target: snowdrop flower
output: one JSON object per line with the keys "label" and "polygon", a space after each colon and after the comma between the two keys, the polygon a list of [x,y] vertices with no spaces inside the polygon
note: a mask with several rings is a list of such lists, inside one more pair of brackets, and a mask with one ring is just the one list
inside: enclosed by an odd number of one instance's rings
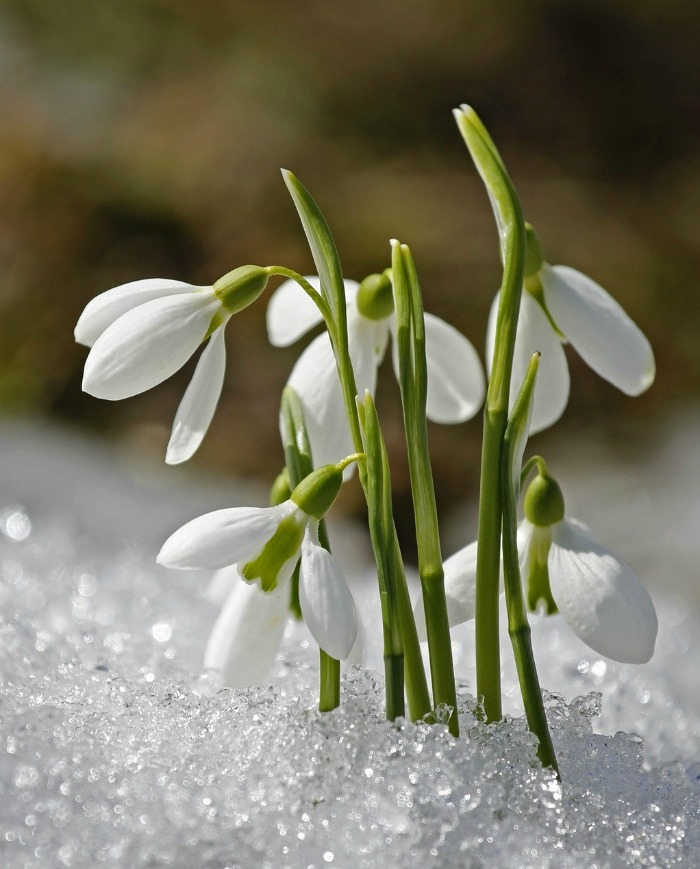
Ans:
{"label": "snowdrop flower", "polygon": [[[592,649],[609,658],[624,663],[646,663],[653,654],[658,625],[654,606],[648,593],[627,564],[592,538],[587,527],[577,520],[564,518],[564,498],[558,485],[548,474],[541,471],[527,489],[524,504],[525,517],[518,527],[518,548],[526,600],[532,612],[542,605],[548,615],[560,613],[578,637]],[[445,562],[445,584],[450,625],[454,626],[475,617],[476,543],[472,543]]]}
{"label": "snowdrop flower", "polygon": [[[215,511],[195,519],[183,526],[166,541],[157,558],[161,565],[182,569],[217,569],[234,564],[241,577],[251,583],[258,581],[263,592],[279,595],[288,601],[290,577],[300,558],[299,599],[304,620],[317,643],[330,656],[340,660],[347,658],[356,638],[357,626],[354,602],[346,582],[332,555],[319,544],[318,524],[335,500],[342,484],[342,472],[346,465],[358,457],[353,456],[336,465],[325,465],[313,472],[296,487],[288,500],[276,506],[265,508],[233,508]],[[279,601],[258,615],[278,626],[277,616],[282,617],[282,607]],[[209,653],[211,659],[225,657],[219,642]],[[266,648],[273,646],[273,627],[261,639]],[[226,643],[225,628],[221,628],[220,643]],[[235,619],[235,611],[230,611],[226,619]],[[252,594],[245,602],[252,603]]]}
{"label": "snowdrop flower", "polygon": [[591,648],[609,658],[625,663],[646,663],[653,654],[658,626],[655,608],[648,593],[628,565],[614,554],[593,540],[587,527],[576,519],[564,519],[564,498],[558,485],[542,468],[528,488],[524,500],[525,518],[518,528],[518,547],[528,606],[534,611],[541,603],[549,614],[559,611],[577,636]]}
{"label": "snowdrop flower", "polygon": [[[425,314],[428,378],[427,417],[436,422],[453,423],[469,420],[478,410],[484,398],[484,375],[479,358],[472,344],[455,329],[437,317]],[[300,396],[314,456],[318,464],[337,461],[338,457],[351,451],[352,445],[333,353],[328,333],[324,332],[312,341],[297,361],[288,382]],[[350,280],[345,281],[349,349],[359,396],[367,389],[374,396],[378,367],[384,357],[390,334],[395,336],[396,322],[391,281],[386,273],[368,276],[361,284]],[[271,298],[267,311],[267,326],[270,342],[277,347],[289,346],[322,320],[318,309],[293,280],[280,285]],[[393,345],[393,365],[398,378],[398,360],[395,339]],[[320,278],[311,276],[306,279],[320,293]]]}
{"label": "snowdrop flower", "polygon": [[224,276],[211,287],[198,287],[178,281],[161,279],[139,280],[111,289],[92,300],[82,313],[75,328],[75,341],[91,348],[84,369],[83,390],[100,399],[118,400],[144,392],[168,378],[184,365],[205,339],[209,340],[177,411],[166,456],[166,463],[178,464],[190,458],[199,447],[212,419],[223,385],[225,362],[224,328],[231,316],[251,304],[264,290],[269,275],[266,270],[256,266],[243,266]]}
{"label": "snowdrop flower", "polygon": [[[540,351],[542,355],[535,394],[531,434],[550,426],[560,418],[567,404],[569,393],[569,374],[563,343],[569,342],[589,366],[603,378],[629,396],[638,396],[652,384],[655,376],[654,355],[648,340],[616,301],[598,284],[580,272],[565,266],[551,266],[544,261],[539,241],[532,227],[528,223],[526,266],[514,356],[511,393],[512,404],[533,352]],[[487,364],[490,370],[493,357],[498,301],[498,295],[492,305],[487,334]]]}

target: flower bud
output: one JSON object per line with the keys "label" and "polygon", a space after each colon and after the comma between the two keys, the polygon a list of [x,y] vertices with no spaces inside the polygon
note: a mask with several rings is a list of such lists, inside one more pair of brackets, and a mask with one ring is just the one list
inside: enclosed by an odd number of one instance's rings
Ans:
{"label": "flower bud", "polygon": [[556,481],[547,474],[539,473],[528,486],[524,500],[524,515],[534,526],[545,527],[553,525],[563,520],[565,513],[564,499],[561,489]]}
{"label": "flower bud", "polygon": [[342,468],[330,464],[319,467],[301,481],[292,492],[290,498],[297,506],[307,514],[318,520],[322,519],[331,507],[339,492],[342,484]]}
{"label": "flower bud", "polygon": [[544,264],[544,256],[540,241],[533,227],[529,223],[525,223],[526,239],[526,243],[524,273],[525,278],[531,277],[537,274],[542,268]]}
{"label": "flower bud", "polygon": [[265,289],[268,279],[267,269],[253,265],[246,265],[237,268],[220,278],[213,286],[214,291],[228,314],[234,314],[242,310],[254,302]]}
{"label": "flower bud", "polygon": [[358,311],[365,317],[372,320],[382,320],[389,316],[394,310],[394,302],[392,285],[390,277],[385,273],[368,275],[361,283],[356,300]]}
{"label": "flower bud", "polygon": [[285,467],[275,479],[271,487],[269,497],[269,502],[271,506],[280,505],[289,499],[291,494],[291,489],[288,469]]}

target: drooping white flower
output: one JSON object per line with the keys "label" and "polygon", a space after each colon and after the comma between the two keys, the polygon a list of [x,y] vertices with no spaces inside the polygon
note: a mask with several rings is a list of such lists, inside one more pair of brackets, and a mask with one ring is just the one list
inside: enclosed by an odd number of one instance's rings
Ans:
{"label": "drooping white flower", "polygon": [[[532,587],[531,579],[544,571],[548,578],[551,599],[565,620],[580,639],[596,652],[619,662],[640,664],[648,661],[653,654],[658,626],[655,608],[648,593],[627,563],[592,539],[588,527],[575,519],[563,520],[550,526],[536,526],[524,518],[518,528],[518,547],[523,577],[528,584],[527,597],[531,603],[539,590]],[[545,588],[544,595],[533,602],[535,607],[540,601],[551,608]]]}
{"label": "drooping white flower", "polygon": [[177,531],[165,542],[157,558],[161,565],[182,569],[217,569],[235,564],[239,575],[250,582],[259,581],[262,592],[288,594],[289,580],[300,558],[299,593],[302,615],[312,635],[322,649],[336,659],[343,660],[349,655],[357,634],[355,607],[350,591],[340,569],[331,554],[320,545],[318,538],[318,524],[337,494],[342,481],[342,467],[324,466],[316,471],[296,488],[289,499],[280,505],[264,508],[233,508],[214,511],[192,520]]}
{"label": "drooping white flower", "polygon": [[252,266],[244,266],[226,275],[210,287],[199,287],[178,281],[159,279],[140,280],[111,289],[93,299],[85,308],[75,328],[75,340],[91,348],[84,369],[83,390],[96,397],[109,400],[120,400],[146,391],[169,377],[185,364],[205,339],[209,339],[177,411],[166,456],[166,463],[178,464],[190,458],[199,447],[212,419],[223,385],[225,366],[224,328],[231,316],[252,302],[264,289],[267,279],[265,270]]}
{"label": "drooping white flower", "polygon": [[[564,519],[564,503],[560,488],[550,476],[541,473],[532,482],[525,497],[525,517],[518,527],[518,551],[525,598],[531,612],[542,606],[548,615],[560,613],[579,638],[591,648],[611,659],[626,663],[646,663],[653,654],[658,625],[654,606],[648,593],[630,567],[623,560],[593,540],[586,526],[575,519]],[[475,617],[476,543],[472,543],[444,562],[445,584],[450,627]]]}
{"label": "drooping white flower", "polygon": [[[535,393],[531,434],[550,426],[560,418],[568,402],[569,390],[568,366],[562,344],[569,342],[589,366],[603,378],[629,396],[638,396],[653,383],[655,375],[654,355],[648,340],[617,302],[598,284],[580,272],[565,266],[552,266],[544,262],[536,235],[528,224],[528,256],[516,339],[511,386],[511,406],[522,381],[532,354],[538,350],[542,354]],[[491,307],[487,336],[487,365],[490,370],[493,357],[499,295]]]}
{"label": "drooping white flower", "polygon": [[[435,422],[456,423],[472,418],[482,404],[485,387],[482,366],[473,345],[453,327],[436,317],[426,313],[425,318],[428,377],[427,417]],[[340,385],[328,333],[324,332],[313,340],[300,357],[293,369],[288,382],[296,390],[303,404],[305,419],[316,462],[320,464],[336,461],[352,449]],[[349,350],[355,374],[358,395],[367,390],[374,396],[378,367],[385,354],[390,335],[395,337],[396,323],[391,282],[385,275],[373,275],[361,284],[345,279]],[[272,344],[280,347],[289,346],[322,320],[316,304],[291,279],[280,285],[272,296],[267,311],[268,336]],[[306,279],[320,293],[320,278],[312,276]],[[393,365],[398,378],[398,359],[394,340]]]}

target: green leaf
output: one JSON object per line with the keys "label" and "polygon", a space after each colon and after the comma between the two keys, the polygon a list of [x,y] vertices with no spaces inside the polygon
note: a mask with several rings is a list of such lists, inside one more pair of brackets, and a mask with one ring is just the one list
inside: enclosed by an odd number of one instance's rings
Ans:
{"label": "green leaf", "polygon": [[292,172],[282,169],[282,175],[301,220],[320,280],[322,293],[328,304],[335,323],[344,322],[346,317],[345,290],[341,266],[336,246],[327,224],[318,206],[306,188]]}
{"label": "green leaf", "polygon": [[517,501],[520,492],[522,460],[528,439],[534,401],[534,392],[540,357],[540,353],[536,352],[531,357],[525,377],[509,417],[504,438],[504,445],[507,455],[505,466],[511,478],[503,485],[509,485]]}

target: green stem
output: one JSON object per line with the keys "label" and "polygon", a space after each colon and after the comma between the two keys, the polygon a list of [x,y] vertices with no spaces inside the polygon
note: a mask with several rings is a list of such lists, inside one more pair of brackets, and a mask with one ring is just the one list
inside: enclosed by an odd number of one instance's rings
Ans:
{"label": "green stem", "polygon": [[320,648],[320,679],[319,710],[322,712],[330,711],[336,708],[340,705],[340,662],[330,656]]}
{"label": "green stem", "polygon": [[432,708],[418,635],[413,615],[413,611],[395,529],[394,528],[393,539],[395,551],[397,606],[403,646],[405,682],[410,717],[412,721],[422,720],[429,714]]}
{"label": "green stem", "polygon": [[504,269],[498,310],[493,360],[485,406],[479,508],[476,590],[476,649],[477,693],[483,700],[484,712],[487,720],[496,720],[502,716],[500,676],[499,612],[500,543],[501,523],[501,456],[509,403],[513,357],[523,281],[526,236],[521,206],[514,188],[496,148],[475,112],[467,106],[455,114],[459,128],[491,198],[498,226],[504,260]]}
{"label": "green stem", "polygon": [[310,299],[314,302],[322,316],[325,323],[332,321],[332,315],[329,307],[322,295],[318,293],[308,281],[302,276],[293,270],[280,266],[269,266],[265,269],[270,276],[276,275],[289,278],[295,281],[305,292]]}
{"label": "green stem", "polygon": [[[335,357],[347,417],[355,452],[365,452],[359,413],[356,401],[357,390],[348,342],[346,301],[342,271],[335,243],[323,215],[304,185],[289,170],[283,170],[282,174],[301,220],[321,282],[321,294],[325,303],[325,309],[319,308],[323,313]],[[385,618],[385,648],[391,648],[390,657],[398,655],[402,637],[410,633],[410,624],[404,624],[405,620],[413,621],[411,608],[397,608],[390,594],[386,594],[380,579],[380,595],[385,594],[386,606],[390,609]],[[386,557],[400,550],[392,522],[390,536],[373,537],[373,551],[379,574],[386,569]],[[372,522],[373,502],[370,496],[367,469],[367,457],[358,460],[358,473]],[[395,701],[388,696],[397,697],[399,693],[387,684],[388,709]],[[298,281],[300,276],[283,269],[279,274],[286,274]],[[399,668],[393,664],[389,669],[392,675],[387,677],[393,679]],[[310,287],[302,277],[302,286],[308,294]],[[396,630],[396,619],[400,619],[400,630]],[[391,583],[391,568],[386,576]],[[318,293],[314,293],[314,300],[317,304]]]}
{"label": "green stem", "polygon": [[509,631],[529,729],[539,738],[538,754],[543,766],[552,768],[560,779],[559,770],[547,722],[531,641],[531,633],[523,594],[517,547],[517,509],[514,490],[509,472],[510,458],[505,455],[502,472],[504,509],[503,514],[503,568]]}
{"label": "green stem", "polygon": [[396,306],[397,336],[401,394],[415,520],[419,570],[427,632],[434,706],[443,705],[450,707],[449,729],[456,737],[459,732],[453,659],[446,600],[436,501],[429,451],[426,413],[427,397],[427,370],[424,314],[419,281],[409,247],[392,241],[392,275]]}
{"label": "green stem", "polygon": [[[298,396],[292,387],[286,386],[282,394],[281,409],[283,444],[285,459],[290,486],[293,490],[314,469],[311,449],[304,421],[302,406]],[[323,712],[337,708],[340,703],[340,662],[320,649],[319,694],[319,710]],[[330,553],[330,544],[327,533],[325,521],[321,520],[318,527],[319,542]]]}

